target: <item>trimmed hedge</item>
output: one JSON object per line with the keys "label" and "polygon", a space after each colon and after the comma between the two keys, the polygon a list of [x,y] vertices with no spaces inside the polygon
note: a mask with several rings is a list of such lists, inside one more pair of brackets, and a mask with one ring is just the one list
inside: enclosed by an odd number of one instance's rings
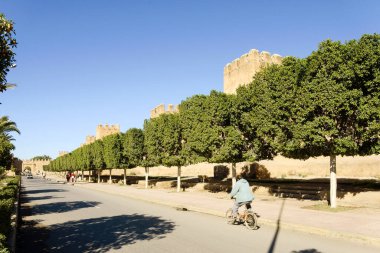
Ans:
{"label": "trimmed hedge", "polygon": [[7,237],[11,230],[11,217],[14,210],[14,204],[16,199],[20,177],[19,176],[12,178],[7,178],[1,181],[7,185],[0,189],[0,253],[4,253],[9,252],[7,245]]}

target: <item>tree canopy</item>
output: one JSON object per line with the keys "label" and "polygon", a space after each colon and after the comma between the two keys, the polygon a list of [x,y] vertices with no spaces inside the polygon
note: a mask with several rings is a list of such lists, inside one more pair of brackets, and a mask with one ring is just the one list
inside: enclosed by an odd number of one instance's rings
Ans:
{"label": "tree canopy", "polygon": [[15,66],[15,54],[13,50],[16,47],[17,43],[14,37],[15,33],[14,24],[11,20],[7,20],[4,15],[5,14],[0,13],[0,92],[4,91],[13,85],[8,84],[7,81],[6,76],[10,69]]}
{"label": "tree canopy", "polygon": [[[358,40],[352,40],[344,43],[328,40],[321,42],[318,49],[305,58],[285,57],[281,65],[269,65],[256,74],[250,85],[239,87],[236,95],[229,95],[212,90],[209,95],[195,95],[181,102],[178,114],[163,114],[158,117],[144,121],[144,130],[131,129],[122,137],[107,137],[89,145],[88,159],[83,166],[101,169],[126,165],[130,168],[137,165],[152,166],[156,165],[177,166],[202,162],[225,162],[256,161],[264,159],[270,159],[279,154],[290,158],[303,159],[319,156],[330,156],[330,167],[333,174],[336,169],[335,160],[337,155],[368,155],[380,153],[380,34],[364,35]],[[73,162],[69,159],[61,159],[60,166],[67,166]]]}
{"label": "tree canopy", "polygon": [[131,168],[139,166],[143,160],[144,152],[144,134],[143,130],[136,128],[132,128],[128,130],[127,130],[122,139],[123,158],[123,162],[122,162],[126,167]]}
{"label": "tree canopy", "polygon": [[39,155],[41,156],[36,156],[31,159],[33,160],[51,160],[51,157],[47,155]]}

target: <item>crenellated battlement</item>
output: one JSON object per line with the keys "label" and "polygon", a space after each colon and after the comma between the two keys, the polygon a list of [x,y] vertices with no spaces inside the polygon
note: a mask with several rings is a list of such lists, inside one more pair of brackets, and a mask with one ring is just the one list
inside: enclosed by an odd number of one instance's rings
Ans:
{"label": "crenellated battlement", "polygon": [[48,159],[30,159],[26,160],[22,160],[22,162],[28,163],[41,162],[49,162],[52,160]]}
{"label": "crenellated battlement", "polygon": [[80,147],[93,143],[97,140],[100,140],[106,136],[113,134],[121,133],[120,132],[120,126],[119,124],[111,125],[106,124],[106,125],[99,124],[96,128],[96,134],[95,136],[91,135],[87,135],[84,143],[81,144]]}
{"label": "crenellated battlement", "polygon": [[224,68],[224,92],[228,94],[232,94],[236,93],[236,89],[241,85],[249,84],[252,80],[254,75],[264,67],[273,64],[281,64],[282,58],[280,55],[276,54],[271,55],[269,52],[263,51],[261,53],[256,49],[252,49],[248,53],[243,55],[239,58],[234,60],[228,64]]}
{"label": "crenellated battlement", "polygon": [[69,153],[68,151],[59,151],[58,156],[58,157],[63,156]]}
{"label": "crenellated battlement", "polygon": [[106,136],[113,134],[120,133],[120,126],[117,124],[113,125],[109,125],[107,124],[103,126],[101,124],[97,126],[96,130],[96,134],[95,139],[98,140],[103,138]]}
{"label": "crenellated battlement", "polygon": [[165,105],[163,104],[161,104],[155,107],[155,108],[151,110],[150,114],[150,118],[155,118],[162,114],[169,113],[178,113],[179,111],[178,105],[174,106],[173,104],[168,104],[166,111],[165,109]]}
{"label": "crenellated battlement", "polygon": [[95,142],[96,138],[95,136],[89,135],[85,137],[87,138],[86,139],[84,145],[87,145]]}

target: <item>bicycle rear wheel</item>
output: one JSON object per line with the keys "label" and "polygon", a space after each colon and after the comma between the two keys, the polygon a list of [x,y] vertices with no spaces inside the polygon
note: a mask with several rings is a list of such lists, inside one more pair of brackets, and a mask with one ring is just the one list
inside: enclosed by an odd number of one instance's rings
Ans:
{"label": "bicycle rear wheel", "polygon": [[227,223],[229,224],[233,224],[235,220],[232,215],[232,208],[230,208],[226,211],[226,215],[225,215]]}
{"label": "bicycle rear wheel", "polygon": [[246,227],[253,230],[257,228],[257,221],[258,219],[255,213],[248,213],[247,215],[244,223]]}

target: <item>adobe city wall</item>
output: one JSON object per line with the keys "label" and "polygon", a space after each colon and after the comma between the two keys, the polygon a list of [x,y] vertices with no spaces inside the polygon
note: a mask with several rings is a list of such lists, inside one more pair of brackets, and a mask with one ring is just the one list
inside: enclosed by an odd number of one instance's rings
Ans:
{"label": "adobe city wall", "polygon": [[44,165],[48,165],[50,162],[50,160],[23,160],[22,163],[22,171],[23,171],[28,168],[29,169],[30,169],[32,174],[36,174],[37,172],[41,172],[43,171],[43,167]]}
{"label": "adobe city wall", "polygon": [[[329,157],[320,157],[303,160],[291,159],[279,156],[271,160],[267,160],[259,161],[258,163],[265,166],[269,173],[271,178],[322,178],[330,176],[329,167]],[[370,156],[345,157],[339,156],[337,158],[337,177],[342,178],[369,178],[380,179],[380,155],[374,155]],[[196,177],[200,175],[204,175],[210,177],[214,177],[214,167],[218,165],[224,165],[230,168],[232,164],[219,164],[202,163],[198,164],[192,165],[182,167],[181,172],[183,177]],[[150,176],[159,177],[177,177],[177,167],[169,167],[159,166],[150,168],[149,171]],[[145,176],[145,169],[141,167],[127,170],[127,175]],[[122,176],[125,171],[121,169],[112,169],[112,175],[118,176]],[[246,162],[237,163],[237,172],[245,165],[250,164]],[[103,170],[101,175],[105,176],[109,175],[109,170]]]}
{"label": "adobe city wall", "polygon": [[231,94],[235,94],[237,88],[241,85],[249,84],[252,80],[254,75],[264,67],[270,64],[281,64],[282,58],[280,55],[276,54],[271,55],[269,52],[263,51],[260,53],[257,49],[252,49],[248,53],[243,55],[239,58],[227,64],[224,68],[224,93]]}
{"label": "adobe city wall", "polygon": [[164,104],[160,104],[150,111],[150,119],[160,117],[158,116],[162,114],[173,113],[178,113],[179,111],[178,105],[174,106],[173,104],[168,104],[167,109],[165,109],[165,105]]}
{"label": "adobe city wall", "polygon": [[120,126],[119,124],[111,125],[106,124],[106,125],[99,124],[96,128],[96,134],[95,136],[91,135],[87,135],[85,139],[85,143],[84,143],[79,146],[83,147],[81,146],[87,145],[93,143],[97,140],[99,140],[109,135],[114,134],[120,133]]}

